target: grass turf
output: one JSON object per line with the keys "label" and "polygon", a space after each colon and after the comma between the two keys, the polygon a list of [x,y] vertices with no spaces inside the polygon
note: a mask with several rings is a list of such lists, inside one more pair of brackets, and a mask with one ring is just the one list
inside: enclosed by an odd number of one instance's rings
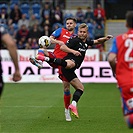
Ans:
{"label": "grass turf", "polygon": [[[5,85],[3,94],[1,100],[1,111],[0,124],[1,126],[0,133],[75,133],[73,132],[80,133],[131,133],[133,130],[128,129],[123,119],[121,107],[120,102],[120,95],[118,89],[116,89],[116,84],[96,84],[92,83],[84,84],[85,88],[84,94],[82,96],[78,104],[78,109],[80,118],[78,119],[72,117],[72,122],[65,122],[64,112],[63,97],[63,93],[62,84],[52,83],[36,83],[30,84],[32,83],[20,84],[6,84]],[[71,88],[71,92],[73,93],[75,89]]]}

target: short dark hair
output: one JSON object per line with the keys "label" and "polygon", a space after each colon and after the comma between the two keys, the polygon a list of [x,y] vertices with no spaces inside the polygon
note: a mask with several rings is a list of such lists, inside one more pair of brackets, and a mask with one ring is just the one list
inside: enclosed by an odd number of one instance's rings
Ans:
{"label": "short dark hair", "polygon": [[133,11],[128,11],[126,14],[126,19],[127,25],[129,28],[133,28]]}
{"label": "short dark hair", "polygon": [[72,17],[68,17],[67,19],[66,17],[66,22],[68,20],[72,20],[76,23],[77,22],[76,18]]}

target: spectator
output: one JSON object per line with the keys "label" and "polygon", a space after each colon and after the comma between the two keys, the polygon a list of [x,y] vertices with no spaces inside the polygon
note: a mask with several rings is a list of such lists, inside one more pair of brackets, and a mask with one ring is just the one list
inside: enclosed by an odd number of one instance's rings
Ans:
{"label": "spectator", "polygon": [[57,28],[62,28],[64,26],[60,23],[54,23],[52,27],[52,32],[55,30],[59,29]]}
{"label": "spectator", "polygon": [[15,39],[17,31],[14,26],[14,24],[11,24],[7,27],[10,27],[8,29],[8,33]]}
{"label": "spectator", "polygon": [[51,29],[49,25],[45,24],[42,31],[42,35],[41,36],[47,35],[45,36],[50,36],[52,32],[51,33]]}
{"label": "spectator", "polygon": [[[23,24],[19,30],[17,31],[16,36],[17,43],[20,43],[21,47],[23,43],[23,46],[27,41],[29,37],[29,31],[27,27],[25,27],[27,26]],[[21,40],[21,38],[22,38],[22,39]]]}
{"label": "spectator", "polygon": [[43,20],[44,22],[47,15],[50,19],[52,16],[52,14],[49,3],[45,3],[44,6],[44,8],[42,10],[42,16],[41,14],[42,18],[42,22]]}
{"label": "spectator", "polygon": [[75,15],[76,19],[77,19],[77,23],[81,23],[84,22],[84,14],[81,7],[79,7],[78,6],[77,11]]}
{"label": "spectator", "polygon": [[29,21],[29,28],[33,27],[34,24],[39,24],[38,18],[37,20],[34,14],[32,14]]}
{"label": "spectator", "polygon": [[26,14],[22,14],[22,18],[18,21],[18,25],[19,29],[22,25],[25,25],[28,29],[29,27],[29,21],[30,20],[26,19]]}
{"label": "spectator", "polygon": [[92,10],[91,11],[91,7],[87,7],[87,11],[85,13],[84,19],[86,23],[93,23],[94,19],[94,14]]}
{"label": "spectator", "polygon": [[90,39],[94,39],[94,27],[92,23],[87,23],[88,28],[89,36]]}
{"label": "spectator", "polygon": [[17,43],[17,48],[20,49],[25,49],[26,45],[25,37],[21,37]]}
{"label": "spectator", "polygon": [[64,12],[64,16],[63,23],[65,24],[67,18],[74,17],[74,15],[70,12],[66,12],[65,14]]}
{"label": "spectator", "polygon": [[53,14],[53,25],[55,23],[59,23],[63,24],[63,14],[62,10],[61,10],[59,5],[58,4],[55,8],[55,10]]}
{"label": "spectator", "polygon": [[13,23],[16,23],[17,24],[19,20],[20,19],[21,19],[22,14],[17,4],[15,4],[13,9],[11,10],[10,14],[10,18],[9,25]]}
{"label": "spectator", "polygon": [[103,20],[104,22],[105,20],[105,11],[101,6],[101,4],[97,4],[97,8],[94,9],[94,13],[95,21],[99,24],[101,24]]}
{"label": "spectator", "polygon": [[5,7],[4,6],[1,10],[0,15],[0,23],[7,24],[8,15],[7,11]]}
{"label": "spectator", "polygon": [[32,26],[34,27],[30,27],[32,28],[29,30],[29,38],[33,39],[34,38],[38,40],[41,36],[41,32],[37,23],[36,23]]}
{"label": "spectator", "polygon": [[[101,27],[103,26],[99,24],[95,27],[94,32],[94,38],[96,39],[100,38],[104,36],[104,27]],[[103,59],[103,53],[102,53],[104,50],[104,43],[100,44],[98,44],[95,48],[99,49],[100,55],[100,61],[104,60]]]}
{"label": "spectator", "polygon": [[41,24],[41,28],[45,27],[43,26],[45,25],[49,25],[50,28],[52,25],[52,21],[51,23],[50,19],[48,15],[45,15],[45,20],[42,20]]}
{"label": "spectator", "polygon": [[33,38],[31,42],[31,49],[38,49],[39,48],[38,41],[36,38]]}
{"label": "spectator", "polygon": [[31,49],[31,40],[28,39],[28,40],[25,45],[25,49]]}
{"label": "spectator", "polygon": [[101,24],[99,24],[95,27],[94,32],[94,38],[96,39],[100,38],[104,36],[104,29]]}

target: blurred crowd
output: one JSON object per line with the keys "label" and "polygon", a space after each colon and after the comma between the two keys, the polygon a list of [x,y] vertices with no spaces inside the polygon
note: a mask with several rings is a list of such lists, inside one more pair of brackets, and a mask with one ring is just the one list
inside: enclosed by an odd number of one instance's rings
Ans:
{"label": "blurred crowd", "polygon": [[[33,3],[30,4],[25,2],[20,4],[16,2],[17,3],[11,3],[11,1],[8,5],[4,3],[0,4],[0,23],[4,24],[6,25],[10,35],[15,39],[17,46],[18,49],[38,49],[38,40],[41,36],[45,35],[50,36],[53,31],[60,27],[65,27],[65,21],[67,17],[75,17],[77,20],[77,25],[75,29],[75,33],[77,33],[78,27],[79,24],[84,22],[88,24],[89,39],[96,39],[104,36],[104,29],[106,17],[105,15],[105,11],[101,6],[101,4],[97,4],[97,7],[93,9],[90,6],[86,7],[85,12],[81,7],[77,7],[75,15],[70,12],[63,12],[63,10],[60,5],[56,5],[53,9],[53,6],[48,2],[41,4],[37,2]],[[100,50],[104,50],[103,46],[99,45]],[[2,48],[4,49],[5,47],[3,44]]]}

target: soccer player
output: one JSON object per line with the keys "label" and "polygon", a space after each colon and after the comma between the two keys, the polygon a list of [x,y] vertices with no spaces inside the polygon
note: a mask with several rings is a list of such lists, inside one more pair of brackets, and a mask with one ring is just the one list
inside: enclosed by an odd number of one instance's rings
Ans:
{"label": "soccer player", "polygon": [[80,98],[83,93],[84,89],[84,87],[80,80],[78,78],[76,74],[75,75],[75,70],[79,68],[83,61],[85,56],[86,50],[91,46],[95,44],[98,44],[103,43],[108,40],[114,37],[111,35],[105,36],[107,37],[100,38],[96,40],[87,41],[88,33],[88,27],[85,23],[81,23],[78,29],[78,36],[71,38],[68,40],[66,45],[63,45],[60,47],[62,51],[64,51],[68,53],[63,59],[57,58],[50,58],[39,55],[38,58],[41,59],[43,60],[41,61],[47,61],[52,62],[58,65],[62,66],[61,69],[62,72],[67,82],[69,82],[75,89],[75,93],[74,91],[72,102],[69,106],[69,108],[74,116],[77,118],[79,118],[78,112],[77,109],[77,104]]}
{"label": "soccer player", "polygon": [[133,11],[129,11],[126,15],[126,26],[128,30],[127,32],[117,36],[113,41],[112,46],[109,52],[108,59],[109,62],[113,72],[117,80],[117,84],[118,84],[121,95],[122,101],[122,106],[124,118],[129,128],[133,128]]}
{"label": "soccer player", "polygon": [[[5,26],[1,24],[0,25],[0,34],[1,38],[0,47],[1,45],[2,47],[2,42],[6,45],[10,55],[13,61],[15,69],[15,71],[13,75],[13,81],[16,82],[21,80],[21,76],[19,67],[18,62],[18,58],[16,46],[15,42],[12,38],[8,33]],[[0,58],[0,99],[1,97],[4,85],[3,79],[2,76],[2,70],[1,59],[1,55]],[[1,50],[1,47],[0,48]]]}
{"label": "soccer player", "polygon": [[[39,67],[40,69],[42,66],[42,62],[39,61],[37,57],[38,57],[38,55],[44,55],[51,58],[61,58],[65,57],[67,53],[61,50],[60,51],[60,46],[66,44],[67,40],[72,36],[74,36],[74,30],[76,26],[76,19],[71,17],[66,19],[66,28],[59,28],[53,32],[51,36],[50,35],[51,42],[52,44],[56,44],[54,51],[55,52],[49,52],[45,49],[43,48],[39,48],[37,56],[36,55],[36,59],[32,57],[30,59],[31,63]],[[68,107],[70,104],[71,95],[70,92],[70,86],[69,82],[67,82],[63,76],[59,66],[52,63],[48,62],[50,66],[55,67],[53,68],[58,68],[59,70],[59,77],[62,81],[64,89],[64,99],[65,113],[66,121],[71,121],[71,118]]]}

